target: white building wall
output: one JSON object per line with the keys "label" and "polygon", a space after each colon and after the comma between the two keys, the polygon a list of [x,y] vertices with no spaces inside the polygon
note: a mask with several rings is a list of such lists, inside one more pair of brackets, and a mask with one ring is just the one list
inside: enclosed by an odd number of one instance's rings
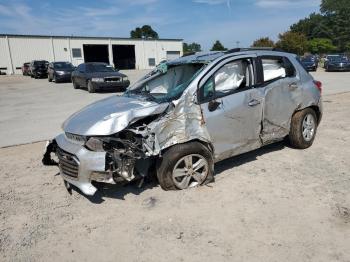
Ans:
{"label": "white building wall", "polygon": [[9,37],[9,41],[12,60],[15,73],[21,73],[20,69],[16,69],[21,67],[24,62],[29,62],[32,60],[46,60],[50,61],[53,60],[53,55],[51,42],[51,38],[15,38]]}
{"label": "white building wall", "polygon": [[0,69],[1,71],[5,71],[5,72],[10,70],[11,65],[9,55],[7,43],[6,37],[0,37],[0,68],[7,68],[7,70]]}
{"label": "white building wall", "polygon": [[[15,68],[20,68],[23,63],[33,60],[46,60],[50,62],[55,61],[70,61],[76,66],[84,62],[83,44],[91,45],[96,44],[109,46],[109,60],[112,65],[113,62],[112,45],[135,45],[135,51],[136,69],[151,69],[154,67],[149,65],[149,59],[154,58],[156,64],[165,59],[167,51],[179,51],[182,56],[182,40],[159,40],[125,39],[109,38],[61,37],[39,36],[23,36],[9,35],[8,37],[14,73],[20,74],[21,70]],[[0,35],[0,67],[7,67],[6,74],[12,74],[11,60],[8,51],[6,35]],[[82,58],[73,58],[72,53],[72,48],[81,48]]]}

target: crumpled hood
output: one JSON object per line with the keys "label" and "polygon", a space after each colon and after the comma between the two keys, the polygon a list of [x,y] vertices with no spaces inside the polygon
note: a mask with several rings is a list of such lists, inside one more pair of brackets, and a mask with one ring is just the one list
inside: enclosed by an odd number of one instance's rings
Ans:
{"label": "crumpled hood", "polygon": [[114,95],[112,96],[101,100],[87,106],[81,110],[75,113],[66,120],[63,124],[64,131],[69,133],[86,136],[102,136],[114,134],[126,128],[131,123],[148,116],[163,113],[168,106],[168,103],[158,104],[154,102],[139,100],[135,98]]}

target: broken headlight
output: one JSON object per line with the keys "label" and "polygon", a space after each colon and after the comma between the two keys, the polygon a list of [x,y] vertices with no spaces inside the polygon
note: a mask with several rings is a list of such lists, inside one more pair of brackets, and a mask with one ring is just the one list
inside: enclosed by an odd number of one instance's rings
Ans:
{"label": "broken headlight", "polygon": [[92,151],[101,152],[105,151],[103,147],[104,142],[100,139],[95,137],[90,137],[86,143],[85,142],[85,147]]}

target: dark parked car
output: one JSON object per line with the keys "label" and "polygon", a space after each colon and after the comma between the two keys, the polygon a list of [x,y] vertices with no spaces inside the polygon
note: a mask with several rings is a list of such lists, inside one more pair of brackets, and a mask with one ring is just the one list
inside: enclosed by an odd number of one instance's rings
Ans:
{"label": "dark parked car", "polygon": [[54,81],[55,83],[67,81],[71,82],[71,75],[72,73],[75,69],[73,65],[69,62],[53,62],[49,64],[48,69],[48,80],[49,82]]}
{"label": "dark parked car", "polygon": [[301,62],[304,67],[307,71],[317,71],[318,66],[318,62],[316,57],[314,56],[309,56],[301,58]]}
{"label": "dark parked car", "polygon": [[325,66],[325,69],[327,72],[332,71],[350,71],[350,63],[349,59],[345,56],[338,55],[340,56],[330,56],[327,60],[327,62]]}
{"label": "dark parked car", "polygon": [[24,75],[29,75],[30,63],[28,62],[26,63],[24,63],[21,68],[22,72],[23,75],[26,76]]}
{"label": "dark parked car", "polygon": [[33,60],[32,62],[31,60],[30,66],[29,73],[30,71],[30,76],[36,78],[47,77],[47,69],[49,62],[45,60]]}
{"label": "dark parked car", "polygon": [[75,89],[83,87],[87,88],[90,93],[94,93],[96,90],[107,89],[117,89],[123,91],[128,87],[130,83],[127,76],[117,71],[111,66],[105,63],[91,62],[93,63],[86,63],[80,64],[77,68],[72,74],[72,82]]}

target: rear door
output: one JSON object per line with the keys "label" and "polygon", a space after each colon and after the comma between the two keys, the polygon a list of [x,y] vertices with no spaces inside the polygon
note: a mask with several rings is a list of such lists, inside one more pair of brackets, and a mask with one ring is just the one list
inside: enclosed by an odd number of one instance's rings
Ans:
{"label": "rear door", "polygon": [[302,96],[302,91],[300,78],[297,71],[294,66],[288,58],[283,56],[261,56],[259,59],[261,70],[258,70],[262,73],[263,83],[261,87],[264,91],[263,127],[261,135],[262,143],[267,144],[273,142],[282,138],[289,134],[291,118],[297,108]]}
{"label": "rear door", "polygon": [[261,125],[263,98],[263,94],[261,89],[255,87],[255,78],[256,72],[255,68],[256,60],[254,56],[242,56],[234,58],[226,59],[214,67],[210,73],[200,81],[199,97],[206,126],[211,138],[215,151],[215,159],[217,161],[245,152],[258,148],[261,145],[259,137],[261,129]]}

